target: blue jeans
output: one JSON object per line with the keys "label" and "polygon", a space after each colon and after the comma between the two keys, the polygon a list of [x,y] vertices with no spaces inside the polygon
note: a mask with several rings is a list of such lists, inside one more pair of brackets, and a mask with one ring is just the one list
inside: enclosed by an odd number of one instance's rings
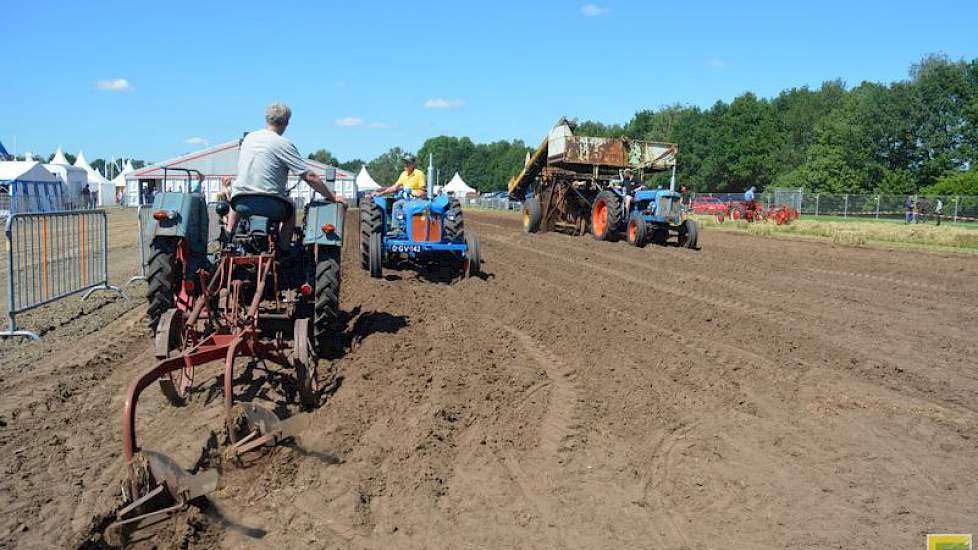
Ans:
{"label": "blue jeans", "polygon": [[400,227],[400,219],[403,215],[403,212],[405,201],[406,200],[402,198],[395,201],[392,207],[392,227],[399,229]]}

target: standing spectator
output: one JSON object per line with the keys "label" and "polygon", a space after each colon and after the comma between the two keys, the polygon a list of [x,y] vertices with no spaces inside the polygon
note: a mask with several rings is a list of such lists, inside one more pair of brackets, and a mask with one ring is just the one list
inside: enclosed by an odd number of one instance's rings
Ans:
{"label": "standing spectator", "polygon": [[82,209],[91,209],[91,191],[89,185],[86,183],[82,190]]}
{"label": "standing spectator", "polygon": [[925,197],[920,197],[917,202],[917,208],[918,214],[917,223],[926,223],[930,207],[929,200]]}
{"label": "standing spectator", "polygon": [[912,223],[914,219],[914,204],[913,197],[907,196],[904,204],[905,210],[906,224]]}
{"label": "standing spectator", "polygon": [[941,197],[937,197],[935,205],[934,212],[936,220],[936,225],[941,225],[942,217],[943,215],[944,203]]}

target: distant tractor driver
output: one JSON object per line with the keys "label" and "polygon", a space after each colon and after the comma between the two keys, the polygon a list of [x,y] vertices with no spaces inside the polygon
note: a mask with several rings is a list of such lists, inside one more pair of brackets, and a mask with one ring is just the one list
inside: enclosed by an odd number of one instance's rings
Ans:
{"label": "distant tractor driver", "polygon": [[[286,188],[290,172],[298,176],[328,201],[346,204],[344,199],[331,192],[316,173],[310,170],[293,143],[281,136],[290,122],[291,112],[286,104],[276,102],[268,105],[265,112],[266,128],[246,134],[240,146],[236,180],[230,184],[230,199],[245,194],[279,196],[292,203]],[[280,251],[288,251],[295,224],[295,208],[289,217],[283,222],[280,230],[278,247]],[[227,216],[226,230],[233,235],[238,216],[233,209]]]}

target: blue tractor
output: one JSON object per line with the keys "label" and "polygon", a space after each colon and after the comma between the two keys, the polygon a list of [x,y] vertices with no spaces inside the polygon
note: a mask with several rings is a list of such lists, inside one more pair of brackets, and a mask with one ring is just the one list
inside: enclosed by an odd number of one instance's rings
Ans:
{"label": "blue tractor", "polygon": [[629,244],[638,247],[643,247],[650,242],[659,245],[666,245],[674,235],[679,246],[686,248],[696,248],[698,241],[698,225],[693,219],[687,219],[680,192],[660,188],[653,190],[639,188],[630,194],[618,186],[612,185],[601,191],[595,196],[591,210],[591,232],[596,240],[612,240],[624,233]]}
{"label": "blue tractor", "polygon": [[360,204],[360,264],[374,278],[382,278],[384,266],[392,267],[405,262],[421,268],[436,268],[443,273],[456,274],[467,277],[480,273],[481,259],[479,242],[476,233],[464,228],[462,208],[458,200],[442,195],[429,199],[412,198],[404,192],[398,200],[382,196],[370,198]]}

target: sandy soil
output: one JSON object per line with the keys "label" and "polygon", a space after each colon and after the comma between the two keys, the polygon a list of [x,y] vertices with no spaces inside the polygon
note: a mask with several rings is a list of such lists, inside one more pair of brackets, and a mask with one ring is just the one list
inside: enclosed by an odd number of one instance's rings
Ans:
{"label": "sandy soil", "polygon": [[[141,532],[134,547],[237,548],[296,547],[351,548],[917,548],[926,532],[978,532],[978,424],[975,313],[978,309],[978,261],[967,255],[860,249],[706,232],[701,252],[655,247],[642,249],[555,234],[525,235],[511,215],[469,212],[465,222],[481,236],[486,276],[445,285],[407,271],[388,271],[386,280],[370,280],[355,262],[355,239],[346,244],[342,299],[347,318],[333,358],[320,363],[320,376],[340,380],[299,440],[222,470],[221,488],[202,505]],[[46,331],[42,344],[0,343],[0,465],[0,548],[75,547],[96,542],[116,501],[123,472],[119,426],[124,387],[152,359],[138,283],[130,305],[116,298],[68,299],[21,322]],[[190,468],[222,437],[218,367],[203,370],[189,406],[170,408],[154,388],[141,401],[139,432],[143,446],[169,453]],[[256,364],[237,380],[238,391],[289,410],[286,372]],[[112,277],[118,281],[137,269],[133,214],[112,214]]]}

